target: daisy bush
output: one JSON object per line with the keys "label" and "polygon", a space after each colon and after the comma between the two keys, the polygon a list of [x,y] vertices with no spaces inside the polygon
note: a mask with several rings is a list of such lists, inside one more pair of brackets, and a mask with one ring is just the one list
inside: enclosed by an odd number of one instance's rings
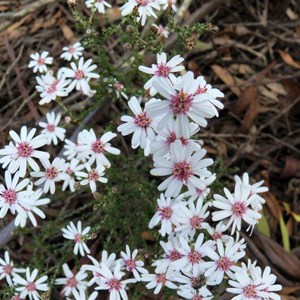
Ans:
{"label": "daisy bush", "polygon": [[[129,0],[118,8],[122,17],[118,24],[109,24],[101,29],[97,28],[94,21],[96,14],[105,15],[115,4],[108,1],[90,0],[83,3],[90,14],[88,18],[79,14],[79,1],[67,1],[75,19],[86,32],[85,38],[63,46],[59,57],[54,57],[44,48],[30,55],[28,65],[36,79],[37,102],[44,114],[40,119],[37,128],[22,123],[21,129],[10,129],[8,143],[0,148],[0,161],[3,176],[0,185],[0,217],[13,222],[21,239],[31,234],[35,238],[30,247],[33,256],[24,262],[18,255],[10,256],[8,249],[0,257],[0,279],[8,286],[2,294],[5,299],[98,299],[105,294],[110,300],[143,299],[144,295],[154,294],[175,295],[181,299],[219,299],[221,292],[227,291],[233,299],[281,299],[278,293],[282,288],[269,267],[260,268],[255,261],[246,261],[247,244],[241,233],[251,235],[262,216],[264,193],[268,191],[263,181],[254,183],[247,172],[233,176],[233,183],[222,182],[220,170],[196,134],[209,128],[209,120],[222,114],[224,93],[205,80],[205,74],[198,76],[186,69],[184,53],[190,46],[187,42],[195,35],[208,31],[209,25],[195,24],[180,29],[174,20],[178,6],[176,1],[152,0]],[[100,46],[114,34],[122,46],[116,60],[111,60]],[[77,94],[85,100],[85,107],[79,112],[68,106],[68,98]],[[166,42],[169,35],[178,34],[178,50],[167,51]],[[84,120],[91,115],[97,121],[99,116],[102,126],[91,126]],[[101,112],[108,103],[115,109],[107,115]],[[142,60],[147,51],[153,61]]]}

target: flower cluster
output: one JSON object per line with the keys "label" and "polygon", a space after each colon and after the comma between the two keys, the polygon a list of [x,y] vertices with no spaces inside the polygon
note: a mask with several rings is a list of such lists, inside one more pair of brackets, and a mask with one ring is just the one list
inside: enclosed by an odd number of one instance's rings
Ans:
{"label": "flower cluster", "polygon": [[[246,242],[239,238],[243,220],[252,230],[261,217],[260,211],[265,200],[258,194],[268,191],[267,187],[262,186],[263,181],[251,185],[247,172],[241,177],[235,175],[235,189],[233,195],[226,187],[224,190],[226,197],[216,194],[213,201],[208,200],[211,185],[217,177],[207,169],[214,163],[212,159],[203,157],[207,154],[201,144],[193,137],[201,127],[207,127],[207,119],[220,115],[217,109],[222,109],[223,105],[218,98],[223,97],[222,93],[207,83],[202,76],[195,78],[191,71],[177,77],[173,74],[185,68],[180,65],[184,59],[177,55],[168,61],[165,53],[157,54],[157,62],[151,68],[140,66],[140,71],[153,75],[143,87],[150,90],[150,95],[154,96],[158,93],[162,98],[151,98],[145,105],[143,110],[137,98],[132,97],[127,104],[135,116],[121,116],[124,123],[117,128],[124,135],[133,134],[131,144],[133,148],[141,147],[146,155],[153,154],[154,167],[150,173],[155,176],[168,176],[157,188],[163,192],[157,202],[157,209],[149,224],[150,230],[160,224],[159,234],[163,237],[167,236],[167,241],[159,241],[164,252],[161,258],[156,259],[153,263],[154,273],[142,275],[142,280],[149,283],[145,286],[156,294],[164,287],[177,290],[178,295],[185,299],[212,299],[213,295],[210,289],[228,279],[232,287],[226,290],[231,293],[239,294],[232,299],[278,299],[278,295],[273,292],[281,289],[281,285],[274,285],[277,276],[270,273],[270,267],[263,271],[250,262],[247,271],[244,267],[239,267],[239,262],[245,255]],[[212,212],[212,220],[219,222],[213,226],[208,221],[209,209],[213,207],[220,210]],[[231,236],[225,233],[231,226]]]}

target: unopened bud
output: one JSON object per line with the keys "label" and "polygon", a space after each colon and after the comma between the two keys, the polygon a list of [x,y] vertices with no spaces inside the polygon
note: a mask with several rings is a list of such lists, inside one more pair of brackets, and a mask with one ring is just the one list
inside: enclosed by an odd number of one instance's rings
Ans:
{"label": "unopened bud", "polygon": [[71,9],[75,9],[77,4],[76,1],[77,0],[68,0],[67,2],[70,8]]}
{"label": "unopened bud", "polygon": [[70,116],[66,116],[64,119],[66,124],[70,124],[72,120]]}
{"label": "unopened bud", "polygon": [[133,26],[129,25],[127,25],[126,28],[126,32],[128,33],[132,33],[133,31]]}
{"label": "unopened bud", "polygon": [[192,50],[195,46],[196,42],[194,38],[190,38],[188,39],[187,39],[186,43],[186,47],[190,50]]}
{"label": "unopened bud", "polygon": [[129,51],[132,49],[132,45],[128,43],[125,43],[123,46],[124,50]]}

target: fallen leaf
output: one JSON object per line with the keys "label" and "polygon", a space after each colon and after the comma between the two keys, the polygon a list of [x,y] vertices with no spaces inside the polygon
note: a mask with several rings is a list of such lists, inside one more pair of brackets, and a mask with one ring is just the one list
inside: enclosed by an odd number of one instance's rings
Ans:
{"label": "fallen leaf", "polygon": [[240,89],[236,86],[237,80],[237,79],[232,76],[227,70],[218,65],[212,65],[212,68],[216,75],[225,83],[226,83],[231,90],[235,95],[240,96]]}
{"label": "fallen leaf", "polygon": [[269,225],[263,213],[262,216],[262,217],[259,222],[256,226],[257,230],[261,233],[268,237],[270,237],[270,230]]}
{"label": "fallen leaf", "polygon": [[282,59],[286,64],[298,69],[300,69],[300,63],[295,61],[294,60],[291,56],[291,55],[286,52],[285,52],[281,50],[277,49],[276,51],[279,53]]}
{"label": "fallen leaf", "polygon": [[67,26],[64,22],[60,22],[60,26],[64,36],[66,40],[69,40],[67,41],[72,42],[74,35],[74,33],[69,26]]}

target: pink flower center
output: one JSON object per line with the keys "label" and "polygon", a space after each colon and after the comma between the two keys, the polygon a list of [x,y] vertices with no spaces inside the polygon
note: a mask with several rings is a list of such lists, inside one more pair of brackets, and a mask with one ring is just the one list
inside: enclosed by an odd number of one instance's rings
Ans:
{"label": "pink flower center", "polygon": [[122,90],[123,89],[123,85],[121,83],[117,82],[115,83],[114,84],[114,88],[118,91]]}
{"label": "pink flower center", "polygon": [[74,79],[75,78],[77,80],[83,79],[85,76],[84,72],[82,70],[79,70],[75,71]]}
{"label": "pink flower center", "polygon": [[233,214],[237,216],[238,217],[242,217],[246,212],[248,208],[244,202],[235,202],[232,206],[232,210]]}
{"label": "pink flower center", "polygon": [[125,263],[127,267],[127,270],[130,271],[134,270],[136,267],[136,263],[134,259],[127,259],[129,260],[125,260]]}
{"label": "pink flower center", "polygon": [[175,132],[171,132],[166,141],[168,145],[169,143],[169,145],[174,142],[175,142],[176,138],[177,140],[176,133]]}
{"label": "pink flower center", "polygon": [[173,212],[173,211],[171,207],[163,207],[158,209],[159,212],[159,216],[160,215],[162,219],[166,219],[167,220],[171,219]]}
{"label": "pink flower center", "polygon": [[56,92],[57,90],[57,86],[59,82],[59,80],[55,80],[55,81],[47,86],[46,91],[48,94],[52,94]]}
{"label": "pink flower center", "polygon": [[77,243],[81,243],[82,241],[82,235],[80,234],[75,234],[74,239],[75,242]]}
{"label": "pink flower center", "polygon": [[48,132],[54,132],[55,130],[55,125],[51,124],[47,124],[47,127],[46,128]]}
{"label": "pink flower center", "polygon": [[183,256],[180,252],[175,249],[174,249],[172,250],[171,250],[167,256],[168,259],[173,262],[173,261],[177,261],[178,260]]}
{"label": "pink flower center", "polygon": [[14,296],[11,300],[25,300],[22,298],[18,295]]}
{"label": "pink flower center", "polygon": [[152,1],[150,0],[136,0],[136,3],[141,6],[146,6]]}
{"label": "pink flower center", "polygon": [[7,265],[2,268],[4,269],[2,269],[5,274],[9,275],[12,273],[13,267],[11,265]]}
{"label": "pink flower center", "polygon": [[204,189],[202,189],[196,188],[196,191],[199,197],[202,197],[206,195],[207,191],[207,187]]}
{"label": "pink flower center", "polygon": [[49,167],[51,168],[46,169],[45,174],[46,178],[49,179],[55,179],[58,175],[58,170],[53,166]]}
{"label": "pink flower center", "polygon": [[30,157],[34,150],[33,149],[28,142],[20,142],[19,144],[18,142],[17,149],[18,157],[20,157],[25,158]]}
{"label": "pink flower center", "polygon": [[172,95],[171,97],[170,106],[174,114],[186,114],[187,110],[188,112],[192,104],[194,98],[193,95],[189,94],[186,94],[186,93],[182,91],[175,95]]}
{"label": "pink flower center", "polygon": [[248,285],[243,288],[243,293],[247,298],[248,299],[259,299],[261,298],[257,296],[256,286],[254,285]]}
{"label": "pink flower center", "polygon": [[102,3],[104,1],[102,0],[97,0],[97,3]]}
{"label": "pink flower center", "polygon": [[105,283],[109,286],[109,290],[110,292],[114,290],[120,291],[119,290],[121,289],[121,285],[120,281],[114,278],[113,278],[109,280]]}
{"label": "pink flower center", "polygon": [[141,113],[134,117],[134,122],[136,125],[145,129],[147,127],[151,124],[152,120],[150,117],[148,117],[146,112],[142,112],[144,113]]}
{"label": "pink flower center", "polygon": [[68,50],[69,52],[69,53],[73,54],[76,50],[73,46],[70,46]]}
{"label": "pink flower center", "polygon": [[201,254],[198,252],[194,250],[192,251],[188,254],[188,260],[192,265],[197,264],[199,264],[201,260]]}
{"label": "pink flower center", "polygon": [[212,239],[215,240],[221,239],[223,235],[221,232],[216,232],[212,235]]}
{"label": "pink flower center", "polygon": [[2,194],[1,194],[4,199],[4,202],[9,204],[10,206],[16,202],[17,200],[17,195],[16,191],[12,190],[13,189],[10,189],[3,191]]}
{"label": "pink flower center", "polygon": [[157,274],[156,277],[156,281],[159,285],[159,283],[163,285],[165,285],[165,284],[167,281],[166,274],[162,273],[164,274]]}
{"label": "pink flower center", "polygon": [[206,86],[203,88],[202,88],[199,86],[195,93],[195,95],[203,94],[203,93],[207,92],[207,87]]}
{"label": "pink flower center", "polygon": [[34,282],[28,282],[27,287],[26,285],[26,289],[30,292],[32,292],[36,290],[36,286]]}
{"label": "pink flower center", "polygon": [[190,225],[191,225],[193,229],[200,229],[202,227],[201,224],[203,222],[203,218],[199,217],[201,216],[195,215],[197,216],[193,216],[190,220]]}
{"label": "pink flower center", "polygon": [[75,278],[76,277],[70,277],[72,278],[68,278],[66,282],[66,286],[68,286],[72,288],[75,288],[77,286],[78,282]]}
{"label": "pink flower center", "polygon": [[203,298],[201,296],[197,295],[193,297],[192,300],[203,300]]}
{"label": "pink flower center", "polygon": [[217,264],[217,268],[222,271],[228,271],[232,265],[232,263],[228,257],[222,257],[215,263]]}
{"label": "pink flower center", "polygon": [[169,73],[170,73],[171,67],[168,66],[162,63],[160,64],[159,65],[158,63],[157,68],[155,72],[155,75],[159,77],[166,77],[164,78],[168,77]]}
{"label": "pink flower center", "polygon": [[88,175],[88,179],[91,181],[97,181],[99,178],[100,177],[97,171],[95,170],[97,169],[91,169],[91,171],[89,171]]}
{"label": "pink flower center", "polygon": [[185,161],[181,162],[179,162],[174,164],[173,169],[173,174],[175,178],[181,181],[186,182],[193,174],[192,168],[190,164],[189,164]]}
{"label": "pink flower center", "polygon": [[103,143],[99,140],[94,141],[91,145],[91,150],[96,153],[103,153],[104,151],[104,147]]}
{"label": "pink flower center", "polygon": [[41,59],[40,57],[37,61],[37,64],[41,66],[42,65],[44,65],[45,61],[45,59],[41,57]]}

